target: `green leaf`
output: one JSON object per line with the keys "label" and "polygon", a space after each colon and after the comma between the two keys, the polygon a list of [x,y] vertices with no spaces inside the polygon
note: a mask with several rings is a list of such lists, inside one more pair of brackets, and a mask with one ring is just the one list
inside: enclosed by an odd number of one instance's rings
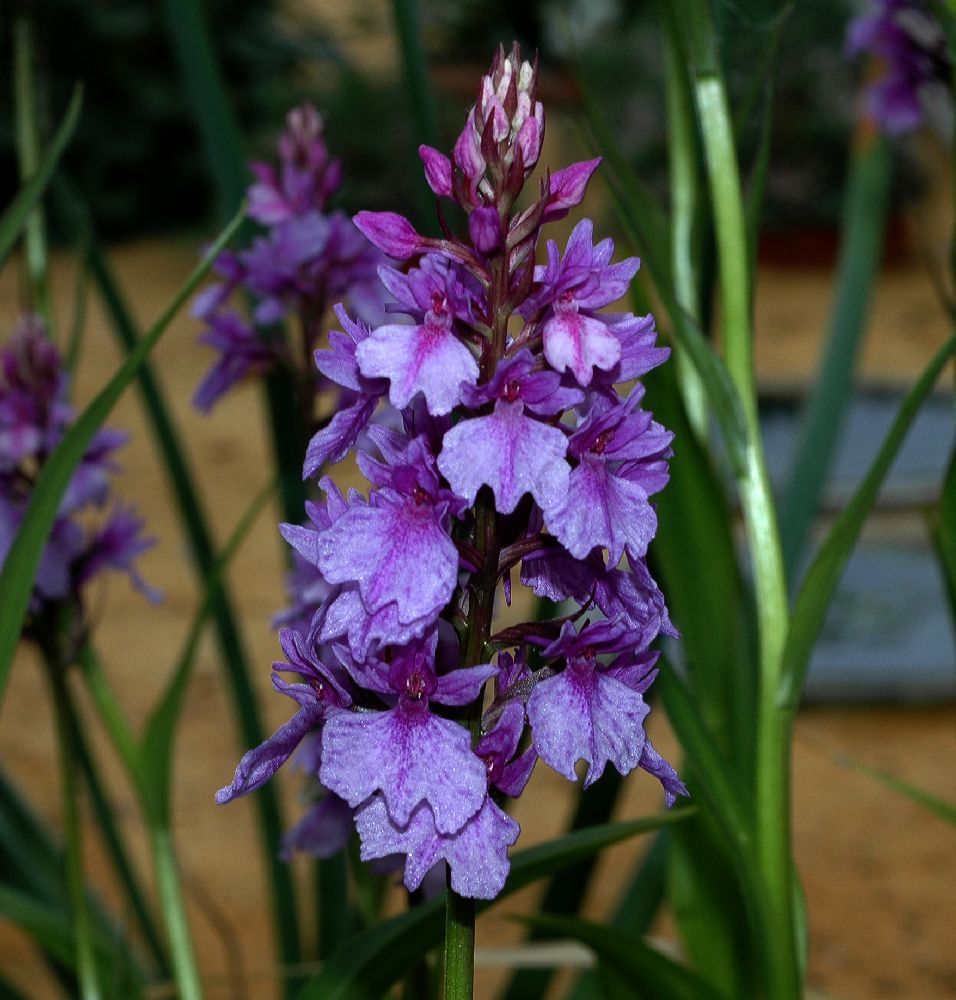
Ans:
{"label": "green leaf", "polygon": [[275,492],[276,483],[274,479],[256,496],[230,536],[206,579],[203,601],[197,610],[169,684],[147,721],[138,758],[137,772],[141,795],[154,818],[163,826],[169,826],[169,794],[173,770],[172,763],[174,740],[183,700],[192,672],[201,635],[210,615],[225,572],[268,500]]}
{"label": "green leaf", "polygon": [[619,218],[632,245],[639,252],[672,324],[672,334],[679,350],[683,351],[703,382],[710,404],[719,423],[732,467],[736,470],[744,468],[746,462],[747,430],[741,401],[722,360],[709,345],[693,318],[678,303],[669,262],[669,238],[667,226],[657,199],[643,185],[620,153],[596,103],[592,102],[586,107],[597,150],[604,158],[607,171],[605,177],[619,212]]}
{"label": "green leaf", "polygon": [[[647,933],[664,899],[666,866],[670,840],[675,828],[666,826],[656,833],[649,848],[641,860],[610,921],[609,925],[635,936],[640,936]],[[598,979],[610,998],[615,996],[612,983],[607,983],[606,966],[595,970],[588,970],[581,973],[565,996],[565,1000],[592,1000]]]}
{"label": "green leaf", "polygon": [[930,536],[940,564],[949,601],[952,622],[956,627],[956,446],[954,446],[944,479],[938,510],[926,514]]}
{"label": "green leaf", "polygon": [[[64,859],[62,850],[52,837],[48,828],[37,817],[6,775],[0,770],[0,881],[26,898],[34,899],[41,906],[61,911],[66,921],[70,921],[70,910],[63,882]],[[94,923],[97,939],[105,941],[118,941],[120,933],[99,899],[92,892],[88,892],[88,911]],[[143,972],[131,953],[124,953],[125,971],[135,967],[142,976]],[[58,973],[73,965],[73,954],[71,950],[70,959],[57,968]]]}
{"label": "green leaf", "polygon": [[799,442],[782,499],[780,522],[781,541],[789,579],[793,582],[840,437],[840,432],[852,393],[857,354],[866,322],[873,287],[882,256],[884,223],[889,203],[891,160],[889,144],[880,137],[853,157],[843,212],[841,248],[827,342],[818,377],[803,414]]}
{"label": "green leaf", "polygon": [[671,831],[671,848],[668,859],[668,901],[689,958],[701,977],[718,992],[728,997],[754,996],[756,967],[752,957],[753,946],[740,887],[737,882],[734,869],[706,813],[702,811],[688,822]]}
{"label": "green leaf", "polygon": [[0,974],[0,1000],[28,1000],[28,998],[15,987],[11,982]]}
{"label": "green leaf", "polygon": [[855,770],[867,775],[897,793],[901,794],[938,817],[950,825],[956,826],[956,803],[950,802],[890,773],[855,760],[842,753],[833,755],[834,760],[841,766]]}
{"label": "green leaf", "polygon": [[[121,827],[117,824],[111,802],[101,783],[101,771],[93,757],[72,699],[67,690],[66,707],[71,719],[73,750],[78,768],[89,793],[91,807],[101,834],[109,861],[115,872],[116,878],[125,893],[125,899],[134,916],[161,978],[167,977],[170,972],[170,963],[137,872],[130,858]],[[93,919],[98,915],[92,901],[86,907]]]}
{"label": "green leaf", "polygon": [[217,207],[220,220],[225,221],[234,213],[243,196],[247,181],[240,130],[205,16],[204,5],[193,0],[163,0],[161,5],[166,28],[178,64],[186,105],[191,110],[217,192]]}
{"label": "green leaf", "polygon": [[[572,915],[578,912],[584,899],[596,862],[596,857],[592,855],[550,879],[539,907],[544,912],[556,915]],[[586,791],[579,789],[577,805],[569,829],[574,831],[588,829],[609,821],[618,802],[623,780],[618,773],[609,769],[595,785]],[[503,995],[503,1000],[535,1000],[545,995],[554,972],[548,968],[517,969]],[[538,939],[536,931],[532,928],[530,940]]]}
{"label": "green leaf", "polygon": [[[147,362],[139,370],[137,378],[147,418],[163,461],[192,557],[193,566],[201,582],[211,573],[215,558],[212,535],[184,449],[181,444],[162,390]],[[225,674],[242,743],[248,747],[259,745],[265,737],[251,677],[251,668],[227,586],[222,585],[214,597],[213,615],[221,653],[220,661]],[[289,867],[278,857],[283,824],[276,788],[266,784],[255,796],[265,865],[270,877],[276,939],[285,963],[297,961],[299,933],[293,884]],[[117,339],[127,353],[134,352],[141,338],[93,230],[88,210],[64,183],[56,189],[81,228],[89,229],[89,266]]]}
{"label": "green leaf", "polygon": [[633,984],[630,979],[617,971],[606,963],[598,963],[593,971],[593,979],[588,987],[590,992],[585,995],[591,1000],[594,998],[594,980],[598,985],[599,995],[605,1000],[633,1000],[635,995]]}
{"label": "green leaf", "polygon": [[5,596],[0,605],[0,697],[1,701],[14,651],[18,643],[40,557],[67,487],[90,442],[178,311],[192,294],[244,218],[244,208],[218,237],[203,260],[189,277],[165,311],[107,384],[80,415],[43,466],[19,531],[9,551],[0,576],[0,591]]}
{"label": "green leaf", "polygon": [[6,918],[19,927],[32,938],[42,950],[68,966],[74,963],[73,932],[69,912],[65,909],[40,900],[7,884],[0,884],[0,917]]}
{"label": "green leaf", "polygon": [[[646,376],[647,406],[675,435],[675,453],[670,465],[670,483],[657,499],[659,530],[649,556],[655,575],[661,582],[674,621],[681,632],[689,684],[694,700],[722,751],[734,762],[741,776],[751,771],[756,683],[751,614],[737,560],[732,517],[720,479],[704,446],[693,433],[681,401],[674,365],[665,365]],[[700,573],[700,552],[708,552],[708,572]]]}
{"label": "green leaf", "polygon": [[[30,936],[43,952],[66,967],[72,967],[75,959],[74,931],[72,917],[67,910],[36,898],[7,884],[0,884],[0,918],[9,920]],[[116,982],[116,973],[120,971],[117,967],[117,954],[115,941],[99,932],[94,937],[95,956],[101,983]],[[128,976],[123,976],[123,1000],[134,1000],[142,995],[139,984]]]}
{"label": "green leaf", "polygon": [[62,852],[51,836],[49,828],[38,819],[6,774],[0,770],[0,878],[17,888],[50,902],[66,906],[63,888],[63,863]]}
{"label": "green leaf", "polygon": [[40,199],[52,176],[57,164],[68,144],[77,123],[82,105],[83,89],[79,83],[74,90],[65,115],[42,159],[37,170],[17,195],[0,218],[0,266],[2,264],[21,232],[31,211]]}
{"label": "green leaf", "polygon": [[656,689],[662,698],[671,725],[694,771],[700,779],[695,785],[695,790],[703,799],[721,826],[731,847],[745,857],[749,857],[753,844],[753,807],[743,790],[741,781],[717,746],[684,683],[669,664],[664,661],[656,683]]}
{"label": "green leaf", "polygon": [[[320,973],[309,981],[296,1000],[379,1000],[388,988],[440,941],[444,926],[444,899],[442,895],[415,909],[385,922],[357,936],[327,962]],[[510,875],[502,892],[495,901],[478,901],[477,910],[481,912],[520,889],[582,860],[613,844],[682,820],[694,812],[691,806],[638,820],[611,824],[569,834],[548,843],[518,852],[512,857]]]}
{"label": "green leaf", "polygon": [[919,379],[904,399],[883,444],[856,492],[829,532],[805,577],[796,599],[784,655],[784,671],[776,702],[791,712],[796,712],[812,649],[824,619],[826,611],[864,522],[878,495],[879,490],[916,415],[949,358],[956,352],[956,336],[951,336],[937,352]]}
{"label": "green leaf", "polygon": [[635,1000],[719,1000],[726,995],[716,991],[701,977],[645,943],[642,939],[613,928],[581,919],[538,914],[516,917],[521,921],[538,928],[552,937],[571,938],[591,948],[599,962],[606,964],[619,976],[630,982]]}
{"label": "green leaf", "polygon": [[[436,103],[430,86],[426,57],[421,38],[421,13],[418,0],[392,0],[393,14],[407,89],[409,94],[415,127],[408,159],[410,164],[418,165],[417,149],[421,142],[433,146],[438,146],[438,128]],[[431,192],[425,184],[419,183],[415,188],[417,209],[414,220],[426,224],[434,215],[434,200]]]}

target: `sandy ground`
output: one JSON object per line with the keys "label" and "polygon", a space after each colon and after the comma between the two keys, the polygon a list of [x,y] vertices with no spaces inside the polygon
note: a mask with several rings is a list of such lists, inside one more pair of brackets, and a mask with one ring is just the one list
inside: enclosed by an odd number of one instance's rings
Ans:
{"label": "sandy ground", "polygon": [[[956,830],[840,762],[840,754],[889,771],[952,800],[956,798],[956,746],[953,705],[924,708],[817,708],[800,713],[794,754],[795,852],[806,890],[811,924],[810,984],[829,995],[853,1000],[956,997]],[[212,793],[229,779],[240,751],[213,643],[205,641],[187,700],[176,760],[175,828],[209,997],[231,997],[229,953],[240,954],[251,997],[270,998],[273,959],[251,803],[216,807]],[[139,727],[161,690],[190,622],[197,599],[162,472],[148,441],[135,392],[123,397],[109,423],[132,431],[134,442],[123,454],[122,494],[138,504],[159,536],[159,545],[142,560],[143,574],[166,593],[163,605],[152,609],[120,580],[98,593],[94,612],[103,625],[95,637],[110,676],[134,724]],[[154,358],[218,534],[222,541],[268,478],[270,462],[261,427],[259,396],[252,386],[233,393],[205,420],[192,411],[188,402],[209,358],[195,343],[196,325],[183,315],[170,328]],[[818,338],[830,302],[826,273],[767,271],[762,274],[757,309],[760,372],[766,382],[786,386],[803,382],[814,368]],[[864,378],[897,383],[911,379],[946,334],[928,281],[917,267],[890,272],[880,286],[874,330],[864,354]],[[57,825],[60,813],[51,720],[44,681],[32,656],[26,650],[16,661],[0,718],[0,756],[42,817]],[[277,648],[268,620],[281,601],[281,553],[274,509],[266,510],[236,558],[230,575],[267,721],[276,726],[289,716],[288,703],[270,693],[269,666]],[[120,280],[134,294],[136,316],[144,324],[155,318],[195,260],[195,245],[187,242],[129,245],[113,254]],[[517,809],[525,847],[560,830],[571,806],[568,784],[542,767]],[[119,359],[97,305],[94,301],[75,396],[86,401],[114,369]],[[0,923],[0,969],[39,996],[57,996],[54,986],[43,985],[33,956],[16,931]],[[141,817],[99,731],[92,732],[120,816],[145,873]],[[588,901],[593,916],[606,912],[619,890],[639,845],[607,852]],[[479,924],[479,945],[483,950],[515,942],[521,933],[504,916],[535,905],[535,889],[511,899]],[[641,815],[659,807],[659,794],[650,779],[637,775],[628,784],[621,816]],[[89,843],[89,868],[107,898],[115,898],[100,849]],[[12,316],[19,297],[12,267],[0,279],[1,315]],[[60,316],[70,316],[71,268],[59,261],[56,288],[63,290]],[[676,751],[661,711],[655,711],[650,733],[666,753]],[[285,774],[280,781],[289,817],[295,814],[296,779]],[[481,971],[479,995],[488,997],[501,972]],[[295,866],[304,883],[307,869]]]}

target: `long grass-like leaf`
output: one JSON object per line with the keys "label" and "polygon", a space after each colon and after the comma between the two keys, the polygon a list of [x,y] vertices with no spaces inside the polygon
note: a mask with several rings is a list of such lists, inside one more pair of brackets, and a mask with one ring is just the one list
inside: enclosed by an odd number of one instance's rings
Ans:
{"label": "long grass-like leaf", "polygon": [[[577,913],[584,899],[596,862],[596,857],[592,855],[551,879],[546,888],[540,904],[542,912],[557,915],[573,915]],[[606,771],[601,780],[586,792],[580,789],[577,805],[569,827],[571,831],[584,830],[609,822],[618,801],[623,781],[616,772]],[[518,969],[503,995],[503,1000],[534,1000],[545,995],[553,975],[552,969]],[[529,940],[536,940],[540,934],[532,926]]]}
{"label": "long grass-like leaf", "polygon": [[852,769],[869,776],[893,791],[907,798],[952,826],[956,826],[956,803],[946,800],[927,791],[884,770],[870,766],[854,759],[843,753],[833,754],[833,758],[840,766]]}
{"label": "long grass-like leaf", "polygon": [[[0,917],[8,919],[32,938],[40,949],[47,955],[66,966],[72,966],[75,944],[75,931],[72,917],[68,911],[32,896],[5,883],[0,885]],[[115,964],[116,957],[115,944],[111,937],[98,930],[93,939],[95,958],[101,981],[108,984],[116,971]],[[126,976],[123,983],[123,1000],[137,1000],[142,996],[141,985],[136,981]]]}
{"label": "long grass-like leaf", "polygon": [[956,446],[954,446],[944,479],[938,509],[927,514],[928,525],[931,539],[938,558],[949,602],[952,627],[956,630]]}
{"label": "long grass-like leaf", "polygon": [[[140,367],[137,379],[147,417],[161,455],[193,559],[193,565],[200,583],[214,570],[215,558],[212,535],[186,455],[179,440],[166,400],[149,364]],[[227,677],[242,743],[249,748],[262,742],[265,735],[253,686],[249,661],[228,587],[224,583],[213,595],[212,613],[221,652],[221,662]],[[279,858],[282,819],[276,789],[266,784],[256,795],[265,865],[271,881],[277,941],[285,962],[292,962],[298,953],[298,927],[293,886],[289,869]],[[91,233],[89,249],[90,271],[111,321],[112,330],[127,354],[137,349],[141,337],[95,236]],[[91,225],[86,209],[65,186],[61,190],[67,204],[81,224]]]}
{"label": "long grass-like leaf", "polygon": [[166,28],[178,65],[187,106],[193,115],[216,188],[219,219],[224,220],[231,216],[242,199],[247,180],[240,131],[219,66],[210,30],[205,18],[204,5],[193,0],[163,0],[161,5]]}
{"label": "long grass-like leaf", "polygon": [[741,782],[719,750],[685,684],[669,665],[665,664],[656,682],[656,687],[663,700],[669,720],[699,779],[700,793],[721,825],[730,845],[745,853],[752,851],[753,825],[753,806],[742,789]]}
{"label": "long grass-like leaf", "polygon": [[826,611],[865,520],[877,498],[880,488],[915,417],[948,360],[956,351],[956,335],[949,338],[936,353],[916,383],[905,397],[886,437],[862,482],[826,537],[804,579],[796,598],[784,658],[784,671],[776,703],[791,712],[796,711],[809,663],[811,650],[823,623]]}
{"label": "long grass-like leaf", "polygon": [[693,318],[679,305],[669,261],[669,235],[659,204],[640,182],[621,154],[596,102],[588,102],[587,109],[595,148],[605,159],[605,177],[619,212],[619,218],[630,241],[641,256],[642,264],[649,271],[656,290],[671,320],[674,340],[693,366],[703,384],[721,430],[732,466],[742,470],[746,461],[748,435],[741,401],[724,364],[707,342]]}
{"label": "long grass-like leaf", "polygon": [[[219,219],[226,218],[241,199],[248,177],[244,161],[240,126],[229,96],[218,53],[201,5],[192,0],[163,0],[162,6],[167,30],[177,61],[188,104],[201,137],[211,176],[216,187]],[[266,376],[266,396],[270,414],[270,429],[276,464],[281,473],[281,490],[284,520],[296,522],[303,517],[303,506],[308,494],[302,482],[301,469],[307,443],[301,423],[294,381],[287,372],[275,371]],[[295,961],[297,956],[288,951],[286,961]]]}
{"label": "long grass-like leaf", "polygon": [[77,123],[82,105],[83,88],[80,84],[74,90],[66,112],[49,146],[42,157],[35,173],[21,189],[0,218],[0,266],[18,238],[31,211],[42,196],[53,175],[55,168],[67,146]]}
{"label": "long grass-like leaf", "polygon": [[138,768],[141,791],[153,814],[162,825],[169,825],[169,795],[173,770],[172,761],[175,735],[185,693],[191,676],[202,631],[207,623],[221,586],[223,574],[267,502],[275,492],[275,481],[266,486],[254,499],[225,544],[207,579],[203,601],[194,618],[172,676],[162,696],[148,718],[142,740]]}
{"label": "long grass-like leaf", "polygon": [[[421,13],[418,0],[393,0],[393,14],[410,102],[415,124],[414,150],[423,142],[434,147],[438,144],[437,110],[433,92],[430,87],[426,59],[421,37]],[[434,213],[432,194],[423,183],[416,187],[416,219],[424,222]],[[410,150],[409,162],[418,162],[414,152]]]}
{"label": "long grass-like leaf", "polygon": [[216,257],[241,223],[244,215],[242,210],[219,236],[206,256],[189,277],[165,311],[105,386],[80,415],[43,466],[18,533],[7,555],[0,577],[0,592],[4,593],[0,606],[0,700],[3,695],[11,661],[19,639],[39,561],[66,489],[91,440],[172,320],[205,276]]}
{"label": "long grass-like leaf", "polygon": [[637,1000],[728,1000],[725,996],[711,987],[700,976],[648,945],[641,939],[606,926],[577,918],[557,917],[546,913],[516,918],[553,937],[569,938],[579,941],[591,949],[600,963],[607,963],[618,975],[631,983],[632,996]]}
{"label": "long grass-like leaf", "polygon": [[107,855],[148,948],[160,977],[168,978],[171,968],[168,957],[145,894],[116,820],[113,808],[101,783],[101,771],[93,757],[68,690],[65,709],[70,713],[74,732],[73,747],[78,768],[89,794],[92,811],[104,843]]}
{"label": "long grass-like leaf", "polygon": [[853,157],[843,213],[842,241],[836,281],[836,294],[829,323],[829,332],[816,383],[804,410],[798,446],[782,497],[780,523],[781,541],[789,579],[793,582],[812,522],[840,439],[840,431],[850,401],[859,345],[865,328],[873,286],[882,255],[884,223],[889,201],[891,162],[889,143],[878,137]]}
{"label": "long grass-like leaf", "polygon": [[[647,932],[663,901],[665,888],[665,872],[673,828],[665,826],[655,834],[649,849],[641,861],[635,874],[622,896],[610,921],[611,926],[639,937]],[[597,975],[595,970],[587,970],[580,975],[565,996],[565,1000],[591,1000],[595,995]]]}
{"label": "long grass-like leaf", "polygon": [[14,986],[11,982],[0,974],[0,1000],[28,1000],[28,998]]}
{"label": "long grass-like leaf", "polygon": [[[25,185],[37,171],[40,159],[40,109],[37,97],[33,24],[29,14],[21,13],[13,20],[13,60],[14,124],[20,180]],[[31,210],[24,224],[24,270],[27,281],[29,307],[43,317],[48,335],[55,340],[55,318],[51,299],[48,268],[48,252],[42,199]]]}
{"label": "long grass-like leaf", "polygon": [[[61,910],[66,920],[70,915],[63,883],[64,859],[62,849],[53,839],[48,828],[37,817],[6,775],[0,770],[0,882],[46,907]],[[96,927],[95,934],[100,941],[117,941],[117,928],[98,897],[88,890],[87,907]],[[76,983],[70,968],[73,960],[60,961],[52,954],[47,955],[53,962],[53,971],[60,979],[66,989],[75,991]],[[134,967],[143,978],[145,973],[134,958]]]}
{"label": "long grass-like leaf", "polygon": [[[416,909],[385,922],[356,937],[326,963],[322,971],[308,983],[296,1000],[380,1000],[390,986],[440,941],[444,923],[444,895]],[[510,875],[502,892],[494,901],[478,901],[477,908],[480,912],[533,882],[575,864],[613,844],[682,820],[693,813],[692,806],[638,820],[611,824],[569,834],[548,843],[516,853],[512,858]]]}
{"label": "long grass-like leaf", "polygon": [[715,990],[729,997],[753,996],[756,991],[757,964],[752,961],[752,937],[735,871],[717,832],[710,828],[715,820],[702,810],[692,820],[671,832],[671,848],[668,860],[667,899],[680,933],[683,948],[691,964]]}

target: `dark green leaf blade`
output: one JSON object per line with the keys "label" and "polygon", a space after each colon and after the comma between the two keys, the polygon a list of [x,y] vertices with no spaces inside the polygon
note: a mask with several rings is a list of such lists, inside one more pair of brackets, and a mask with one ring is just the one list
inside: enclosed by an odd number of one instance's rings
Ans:
{"label": "dark green leaf blade", "polygon": [[139,759],[138,776],[141,794],[156,818],[167,826],[169,817],[169,793],[172,775],[173,746],[184,695],[190,679],[201,635],[208,620],[225,571],[270,497],[274,494],[276,483],[274,479],[253,500],[230,536],[206,579],[204,598],[195,614],[181,653],[166,689],[149,716],[144,731]]}
{"label": "dark green leaf blade", "polygon": [[[379,1000],[391,984],[440,941],[444,925],[444,896],[372,928],[355,938],[325,964],[321,972],[308,983],[296,1000]],[[693,807],[685,807],[638,820],[610,824],[569,834],[548,843],[518,852],[513,856],[510,875],[502,893],[493,901],[478,901],[479,913],[529,884],[583,860],[610,845],[682,820],[694,812]]]}
{"label": "dark green leaf blade", "polygon": [[567,937],[581,942],[593,950],[599,962],[605,963],[631,983],[634,997],[638,1000],[720,1000],[724,995],[711,988],[708,983],[695,973],[648,945],[641,939],[616,929],[577,918],[558,917],[540,914],[516,918],[540,929],[553,937]]}

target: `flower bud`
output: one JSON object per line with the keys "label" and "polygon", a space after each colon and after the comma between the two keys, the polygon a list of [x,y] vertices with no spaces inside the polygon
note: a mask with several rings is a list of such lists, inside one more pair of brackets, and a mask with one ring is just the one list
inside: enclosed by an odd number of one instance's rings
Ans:
{"label": "flower bud", "polygon": [[406,260],[425,249],[425,242],[407,219],[397,213],[362,211],[353,217],[353,222],[369,241],[387,255],[398,260]]}

